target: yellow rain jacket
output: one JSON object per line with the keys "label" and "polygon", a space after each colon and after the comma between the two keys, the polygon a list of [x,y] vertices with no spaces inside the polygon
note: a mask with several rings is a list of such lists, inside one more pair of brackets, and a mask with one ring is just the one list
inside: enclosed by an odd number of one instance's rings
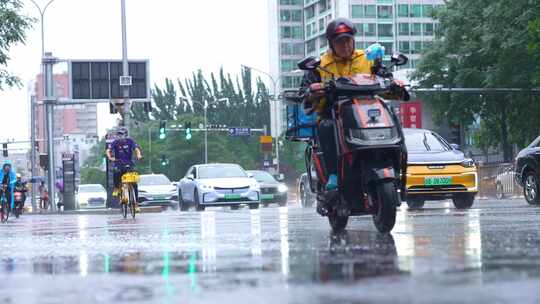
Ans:
{"label": "yellow rain jacket", "polygon": [[[368,60],[363,50],[355,50],[350,59],[344,60],[333,55],[333,53],[330,48],[321,58],[321,62],[320,66],[333,73],[336,78],[351,76],[358,74],[371,74],[371,69],[373,62]],[[318,70],[321,78],[322,82],[332,79],[332,75],[322,70]],[[322,99],[317,106],[316,111],[319,114],[323,112],[326,105],[326,100]]]}

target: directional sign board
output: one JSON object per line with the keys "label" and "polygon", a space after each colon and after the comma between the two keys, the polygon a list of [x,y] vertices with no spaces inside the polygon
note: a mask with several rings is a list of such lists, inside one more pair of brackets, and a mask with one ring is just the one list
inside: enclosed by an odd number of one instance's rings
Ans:
{"label": "directional sign board", "polygon": [[250,128],[234,127],[233,128],[229,128],[229,135],[232,136],[251,136],[251,130]]}
{"label": "directional sign board", "polygon": [[123,98],[123,90],[122,86],[129,86],[129,95],[130,99],[149,99],[149,64],[148,60],[129,61],[129,77],[122,76],[122,61],[90,60],[71,60],[68,65],[70,82],[69,89],[70,92],[69,97],[73,100],[106,100]]}

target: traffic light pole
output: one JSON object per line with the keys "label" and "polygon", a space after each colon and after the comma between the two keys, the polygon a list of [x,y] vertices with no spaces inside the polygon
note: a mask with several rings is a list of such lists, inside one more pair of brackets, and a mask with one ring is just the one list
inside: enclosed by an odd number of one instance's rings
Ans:
{"label": "traffic light pole", "polygon": [[204,122],[205,136],[204,140],[205,150],[205,155],[204,153],[205,159],[205,164],[209,163],[208,162],[208,134],[207,115],[207,104],[206,101],[203,107],[204,109]]}
{"label": "traffic light pole", "polygon": [[[31,143],[30,147],[31,155],[31,172],[32,180],[36,175],[36,145],[35,147],[36,139],[36,131],[35,116],[35,112],[36,96],[32,94],[31,99],[31,106],[30,104],[31,112],[30,126],[31,132]],[[36,210],[36,198],[35,200],[36,190],[35,183],[33,183],[31,189],[31,200],[32,210]]]}

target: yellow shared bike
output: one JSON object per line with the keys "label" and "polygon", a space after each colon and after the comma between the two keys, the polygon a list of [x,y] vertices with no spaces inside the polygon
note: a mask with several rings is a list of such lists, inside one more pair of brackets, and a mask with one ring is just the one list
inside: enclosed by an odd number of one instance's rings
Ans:
{"label": "yellow shared bike", "polygon": [[122,175],[121,180],[121,186],[120,197],[119,195],[120,200],[121,210],[124,218],[127,218],[128,208],[131,215],[134,219],[136,215],[136,203],[135,186],[139,181],[139,176],[138,172],[134,171],[128,171]]}

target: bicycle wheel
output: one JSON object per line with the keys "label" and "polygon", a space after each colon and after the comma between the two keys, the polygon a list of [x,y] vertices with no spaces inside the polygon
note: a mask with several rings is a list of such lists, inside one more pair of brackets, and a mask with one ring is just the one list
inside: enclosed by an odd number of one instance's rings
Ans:
{"label": "bicycle wheel", "polygon": [[134,219],[136,215],[136,207],[135,209],[136,198],[133,186],[131,185],[130,184],[128,188],[129,198],[129,206],[132,217]]}
{"label": "bicycle wheel", "polygon": [[124,220],[125,219],[127,218],[128,207],[128,204],[123,202],[119,203],[121,204],[121,208]]}

